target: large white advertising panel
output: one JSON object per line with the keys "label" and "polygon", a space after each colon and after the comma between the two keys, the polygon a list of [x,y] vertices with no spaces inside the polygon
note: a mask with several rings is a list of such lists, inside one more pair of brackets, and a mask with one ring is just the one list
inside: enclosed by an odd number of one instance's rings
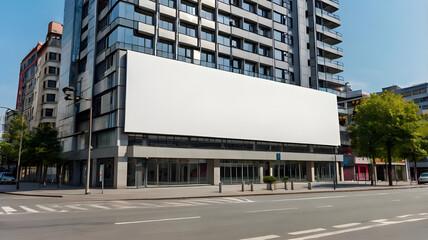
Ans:
{"label": "large white advertising panel", "polygon": [[174,135],[196,136],[281,142],[339,146],[340,142],[339,128],[336,95],[315,90],[242,75],[134,52],[128,50],[127,57],[127,71],[125,121],[125,132]]}

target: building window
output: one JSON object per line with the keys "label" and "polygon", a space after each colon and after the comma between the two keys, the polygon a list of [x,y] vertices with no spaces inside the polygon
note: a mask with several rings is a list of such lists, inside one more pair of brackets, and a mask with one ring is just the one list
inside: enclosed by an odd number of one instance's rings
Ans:
{"label": "building window", "polygon": [[258,53],[261,55],[265,56],[270,57],[270,47],[264,46],[260,46],[259,49]]}
{"label": "building window", "polygon": [[53,109],[47,108],[48,109],[44,109],[45,114],[43,115],[46,117],[52,117],[53,115]]}
{"label": "building window", "polygon": [[246,1],[243,1],[242,3],[242,7],[243,9],[253,13],[256,13],[256,5]]}
{"label": "building window", "polygon": [[187,2],[183,1],[180,4],[180,10],[187,13],[194,15],[197,15],[197,6]]}
{"label": "building window", "polygon": [[134,14],[134,20],[150,25],[153,25],[153,14],[139,9],[140,8],[136,8],[136,12]]}
{"label": "building window", "polygon": [[218,0],[221,2],[226,4],[230,4],[230,0]]}
{"label": "building window", "polygon": [[165,57],[165,58],[169,58],[173,59],[174,57],[174,50],[173,45],[172,43],[162,42],[158,42],[157,45],[157,52],[158,56]]}
{"label": "building window", "polygon": [[232,38],[231,41],[231,45],[232,47],[241,49],[241,40],[236,38]]}
{"label": "building window", "polygon": [[181,47],[179,47],[178,50],[178,60],[186,62],[192,63],[193,57],[193,50],[189,48]]}
{"label": "building window", "polygon": [[247,42],[244,42],[244,44],[243,49],[250,52],[255,53],[256,53],[256,48],[257,48],[256,44]]}
{"label": "building window", "polygon": [[218,43],[219,44],[227,46],[230,46],[230,38],[226,36],[222,35],[218,35],[217,39]]}
{"label": "building window", "polygon": [[211,10],[203,9],[205,8],[201,9],[201,13],[200,13],[202,18],[203,18],[214,21],[214,14]]}
{"label": "building window", "polygon": [[269,28],[261,26],[259,26],[259,35],[263,35],[262,36],[270,38],[271,36],[270,32],[272,31]]}
{"label": "building window", "polygon": [[272,75],[271,68],[272,67],[266,66],[261,65],[259,71],[260,77],[263,78],[267,79],[271,79],[271,73]]}
{"label": "building window", "polygon": [[159,0],[159,3],[166,6],[173,8],[175,8],[175,0]]}
{"label": "building window", "polygon": [[57,74],[57,68],[53,67],[48,67],[48,73],[51,74]]}
{"label": "building window", "polygon": [[256,24],[254,23],[249,22],[245,21],[243,23],[243,29],[248,31],[256,33],[257,31]]}
{"label": "building window", "polygon": [[227,16],[219,13],[217,19],[218,22],[221,23],[228,25],[230,24],[230,17]]}
{"label": "building window", "polygon": [[214,33],[203,29],[201,32],[201,38],[208,41],[213,42],[215,41],[214,37]]}
{"label": "building window", "polygon": [[46,88],[56,88],[56,81],[52,80],[48,80],[48,81],[43,82],[43,86],[44,90]]}
{"label": "building window", "polygon": [[55,94],[46,94],[46,102],[55,102]]}
{"label": "building window", "polygon": [[184,25],[180,25],[179,29],[179,33],[181,33],[189,36],[196,37],[197,37],[196,32],[196,27],[195,27],[188,25],[182,24]]}
{"label": "building window", "polygon": [[232,64],[233,72],[240,73],[241,73],[241,60],[237,59],[233,59]]}
{"label": "building window", "polygon": [[57,53],[50,52],[49,55],[49,60],[55,60],[53,61],[57,60]]}
{"label": "building window", "polygon": [[255,63],[245,62],[244,67],[244,74],[246,75],[253,76],[257,75],[255,74],[256,72],[256,65]]}
{"label": "building window", "polygon": [[269,11],[271,10],[264,9],[259,7],[257,13],[258,15],[266,18],[269,18]]}
{"label": "building window", "polygon": [[214,54],[212,53],[205,52],[201,52],[201,65],[213,68],[215,67],[214,56]]}
{"label": "building window", "polygon": [[291,0],[273,0],[274,3],[282,6],[290,10],[292,10],[292,5]]}
{"label": "building window", "polygon": [[220,56],[219,55],[218,60],[219,69],[229,71],[231,71],[230,64],[230,59],[227,57]]}
{"label": "building window", "polygon": [[159,27],[167,30],[174,31],[174,25],[173,20],[170,20],[165,18],[161,18],[159,21]]}
{"label": "building window", "polygon": [[293,45],[293,37],[291,35],[287,34],[284,33],[276,30],[274,30],[274,39],[281,42],[286,43],[291,46]]}

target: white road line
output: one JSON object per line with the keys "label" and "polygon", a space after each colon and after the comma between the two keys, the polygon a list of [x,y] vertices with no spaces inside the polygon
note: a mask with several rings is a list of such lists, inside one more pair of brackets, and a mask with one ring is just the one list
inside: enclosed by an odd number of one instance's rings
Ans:
{"label": "white road line", "polygon": [[38,213],[39,211],[29,208],[25,206],[20,206],[20,207],[28,212],[33,213]]}
{"label": "white road line", "polygon": [[378,219],[376,220],[372,220],[369,222],[373,222],[378,223],[387,221],[389,219]]}
{"label": "white road line", "polygon": [[317,232],[324,231],[327,229],[321,228],[315,228],[317,229],[313,229],[300,231],[288,233],[290,235],[299,235],[304,234]]}
{"label": "white road line", "polygon": [[110,208],[109,207],[96,204],[85,204],[88,206],[101,209],[112,209]]}
{"label": "white road line", "polygon": [[334,206],[331,205],[327,205],[323,206],[317,206],[317,208],[330,208]]}
{"label": "white road line", "polygon": [[163,207],[160,205],[146,203],[136,203],[139,205],[151,207]]}
{"label": "white road line", "polygon": [[420,213],[417,215],[428,215],[428,213]]}
{"label": "white road line", "polygon": [[47,207],[40,205],[35,205],[39,208],[45,210],[49,212],[56,212],[57,210]]}
{"label": "white road line", "polygon": [[191,204],[180,202],[165,202],[164,204],[172,206],[191,206]]}
{"label": "white road line", "polygon": [[321,197],[305,198],[299,198],[289,199],[285,199],[271,200],[274,201],[293,201],[310,200],[326,199],[343,198],[347,196],[332,196],[330,197]]}
{"label": "white road line", "polygon": [[249,202],[253,202],[254,201],[244,198],[225,198],[223,199],[228,199],[232,200],[236,202],[247,202],[245,203]]}
{"label": "white road line", "polygon": [[149,223],[156,222],[171,221],[186,220],[195,219],[199,219],[202,217],[200,216],[196,216],[192,217],[188,217],[176,218],[162,219],[146,220],[140,221],[126,222],[122,222],[114,223],[117,225],[133,224],[140,223]]}
{"label": "white road line", "polygon": [[7,206],[3,207],[2,206],[3,211],[7,214],[14,214],[12,213],[17,212],[17,210],[11,207]]}
{"label": "white road line", "polygon": [[297,210],[297,208],[282,208],[280,209],[271,209],[261,210],[247,211],[244,213],[256,213],[265,212],[280,211],[293,210]]}
{"label": "white road line", "polygon": [[125,209],[138,208],[137,206],[123,205],[116,204],[112,204],[113,207],[121,209]]}
{"label": "white road line", "polygon": [[401,201],[401,199],[396,199],[394,200],[391,201],[397,202]]}
{"label": "white road line", "polygon": [[409,214],[405,215],[397,216],[397,218],[404,218],[415,215],[413,214]]}
{"label": "white road line", "polygon": [[87,208],[83,208],[75,205],[65,205],[65,207],[66,207],[77,210],[83,211],[87,211],[88,209]]}
{"label": "white road line", "polygon": [[365,194],[353,195],[355,196],[362,197],[371,196],[386,195],[389,193],[378,193],[376,194]]}
{"label": "white road line", "polygon": [[344,233],[350,232],[363,230],[372,228],[374,226],[366,226],[364,227],[355,228],[351,229],[341,230],[333,232],[330,232],[313,235],[303,237],[299,238],[289,239],[290,240],[300,240],[313,239],[318,238],[335,235],[339,234]]}
{"label": "white road line", "polygon": [[277,238],[281,236],[275,235],[265,235],[267,236],[263,236],[252,238],[240,239],[243,240],[267,240]]}
{"label": "white road line", "polygon": [[349,223],[347,224],[338,225],[332,226],[335,228],[345,228],[359,225],[362,223]]}
{"label": "white road line", "polygon": [[413,198],[422,198],[420,196],[416,196]]}

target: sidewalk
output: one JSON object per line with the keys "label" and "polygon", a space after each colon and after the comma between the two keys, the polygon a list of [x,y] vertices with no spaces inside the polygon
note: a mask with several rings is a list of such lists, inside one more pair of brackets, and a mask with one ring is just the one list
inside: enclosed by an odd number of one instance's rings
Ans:
{"label": "sidewalk", "polygon": [[290,183],[288,183],[288,190],[284,190],[284,183],[277,183],[277,190],[274,191],[266,190],[266,184],[254,184],[254,191],[250,191],[250,185],[245,185],[245,192],[241,191],[241,185],[222,185],[222,193],[219,193],[219,187],[210,185],[192,186],[177,186],[140,188],[114,189],[104,189],[103,195],[100,188],[91,188],[91,194],[85,195],[83,187],[79,187],[67,185],[63,185],[62,189],[58,189],[58,185],[53,183],[45,187],[36,183],[31,183],[23,182],[20,186],[20,191],[16,190],[16,185],[0,185],[0,193],[28,196],[53,197],[81,200],[97,200],[101,201],[120,200],[154,200],[169,199],[192,198],[221,197],[233,197],[271,195],[296,194],[313,193],[338,192],[361,191],[386,190],[396,189],[419,188],[424,188],[428,186],[418,185],[416,183],[402,182],[394,182],[394,186],[388,186],[388,182],[377,182],[377,186],[371,186],[369,182],[340,182],[335,191],[331,182],[316,182],[312,183],[312,190],[308,190],[308,183],[294,182],[294,190],[291,190]]}

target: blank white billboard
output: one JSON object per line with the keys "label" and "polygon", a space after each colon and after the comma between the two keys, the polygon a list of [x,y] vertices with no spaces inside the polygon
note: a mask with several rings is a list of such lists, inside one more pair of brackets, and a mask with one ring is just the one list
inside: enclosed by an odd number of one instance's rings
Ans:
{"label": "blank white billboard", "polygon": [[224,71],[135,52],[129,50],[127,54],[126,87],[125,132],[136,133],[194,136],[250,140],[325,145],[336,146],[340,145],[340,138],[336,95],[315,90]]}

